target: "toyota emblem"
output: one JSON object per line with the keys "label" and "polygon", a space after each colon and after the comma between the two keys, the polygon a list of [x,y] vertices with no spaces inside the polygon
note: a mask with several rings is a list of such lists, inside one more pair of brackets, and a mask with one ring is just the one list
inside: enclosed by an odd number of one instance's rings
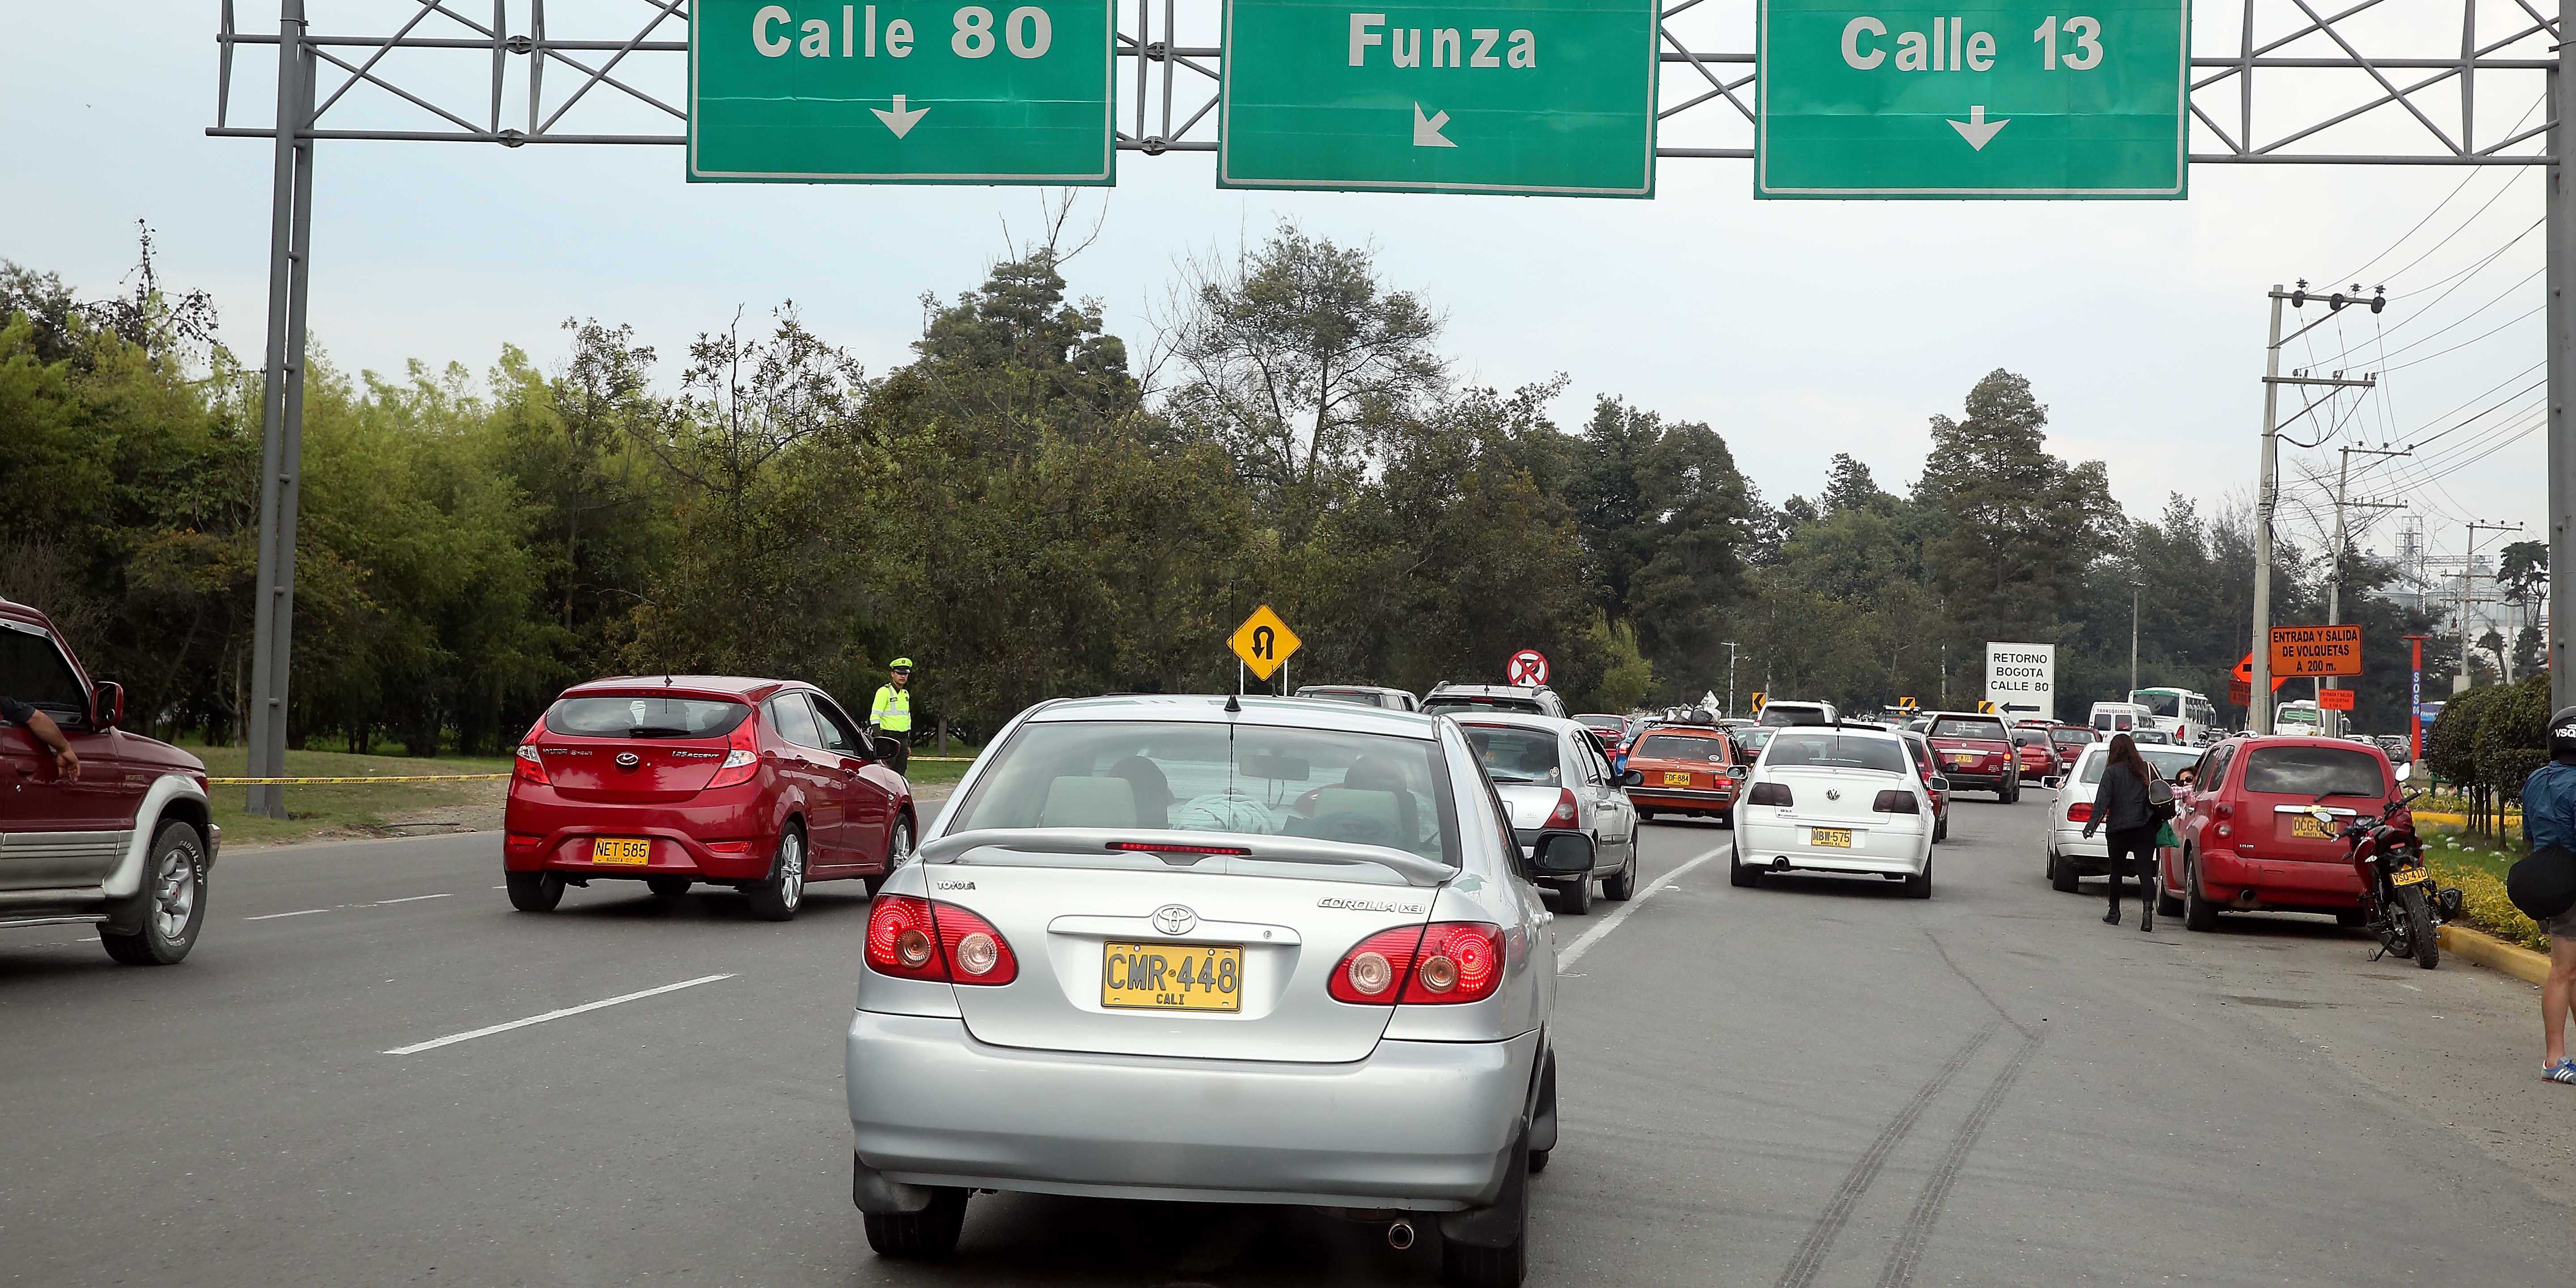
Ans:
{"label": "toyota emblem", "polygon": [[1173,904],[1157,909],[1150,917],[1156,929],[1164,934],[1177,935],[1186,933],[1195,927],[1198,919],[1193,911],[1184,905]]}
{"label": "toyota emblem", "polygon": [[621,769],[634,769],[640,765],[640,757],[636,752],[626,751],[618,754],[615,758],[615,762]]}
{"label": "toyota emblem", "polygon": [[1826,792],[1826,796],[1828,800],[1839,800],[1841,796],[1838,788],[1828,788]]}

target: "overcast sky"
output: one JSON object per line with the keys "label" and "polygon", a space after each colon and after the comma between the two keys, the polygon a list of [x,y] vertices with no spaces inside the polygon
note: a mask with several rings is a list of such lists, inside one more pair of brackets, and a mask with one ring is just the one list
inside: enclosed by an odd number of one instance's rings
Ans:
{"label": "overcast sky", "polygon": [[[2288,349],[2287,364],[2388,369],[2381,393],[2330,408],[2340,439],[2288,458],[2332,472],[2332,443],[2432,442],[2425,461],[2375,469],[2353,493],[2417,501],[2436,552],[2457,553],[2466,517],[2544,525],[2538,361],[2542,357],[2539,169],[2195,165],[2188,202],[1755,202],[1748,162],[1665,159],[1652,201],[1225,192],[1214,189],[1209,156],[1120,154],[1118,186],[1083,198],[1105,225],[1067,274],[1140,352],[1179,258],[1229,252],[1287,218],[1322,236],[1375,246],[1385,278],[1447,311],[1446,345],[1471,379],[1507,386],[1566,374],[1559,423],[1577,425],[1598,393],[1718,428],[1769,500],[1816,491],[1833,452],[1856,454],[1891,488],[1913,479],[1929,442],[1925,423],[1996,366],[2025,374],[2050,410],[2055,451],[2108,463],[2116,496],[2133,516],[2151,517],[2175,491],[2211,506],[2251,494],[2260,421],[2266,286],[2289,281],[2386,283],[2395,301],[2380,319],[2355,311]],[[1040,194],[1026,189],[687,185],[679,148],[324,142],[318,152],[311,325],[337,364],[397,373],[408,358],[484,369],[505,342],[559,362],[567,316],[630,322],[673,361],[694,333],[794,298],[812,324],[882,371],[907,359],[925,291],[953,296],[1039,222]],[[167,282],[214,292],[233,348],[258,362],[267,259],[270,153],[264,141],[205,138],[216,103],[215,0],[142,0],[108,28],[87,5],[21,5],[0,62],[0,254],[105,295],[134,262],[134,220],[154,226]],[[479,119],[488,55],[404,52],[386,72]],[[2457,1],[2401,0],[2414,14],[2380,31],[2379,52],[2457,50]],[[649,8],[638,0],[553,0],[551,31],[626,38]],[[315,0],[316,31],[387,31],[411,10],[406,0]],[[235,123],[265,123],[274,90],[271,60],[245,49],[235,72]],[[2538,83],[2497,79],[2479,107],[2481,142],[2532,104]],[[423,125],[384,94],[362,87],[334,112],[333,124]],[[2257,134],[2273,138],[2342,90],[2266,97]],[[2421,128],[2401,119],[2342,127],[2343,146],[2417,149]],[[1708,0],[1709,44],[1749,48],[1749,0]],[[601,90],[588,128],[670,130]],[[1668,121],[1665,142],[1728,135],[1721,103]],[[637,55],[634,83],[680,101],[679,60]],[[2203,3],[2195,38],[2207,53],[2231,43],[2236,20]],[[239,0],[244,28],[274,31],[275,5]],[[2510,5],[2482,9],[2481,34],[2504,32]],[[2458,95],[2427,108],[2454,130]],[[1666,103],[1690,87],[1666,65]],[[549,103],[572,86],[550,71]]]}

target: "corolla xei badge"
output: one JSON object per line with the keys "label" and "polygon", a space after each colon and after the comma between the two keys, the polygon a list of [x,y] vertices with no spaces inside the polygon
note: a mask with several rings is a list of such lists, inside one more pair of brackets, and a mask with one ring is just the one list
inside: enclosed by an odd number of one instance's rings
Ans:
{"label": "corolla xei badge", "polygon": [[1198,920],[1192,909],[1173,903],[1160,908],[1151,914],[1151,919],[1157,930],[1165,934],[1176,935],[1183,934],[1194,928]]}
{"label": "corolla xei badge", "polygon": [[640,765],[640,757],[635,751],[619,752],[615,759],[615,763],[622,769],[634,769]]}

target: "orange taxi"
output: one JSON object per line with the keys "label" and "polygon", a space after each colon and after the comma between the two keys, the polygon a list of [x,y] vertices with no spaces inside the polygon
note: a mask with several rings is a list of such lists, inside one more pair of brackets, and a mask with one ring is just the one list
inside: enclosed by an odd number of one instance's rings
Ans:
{"label": "orange taxi", "polygon": [[1656,724],[1642,731],[1630,747],[1626,767],[1636,780],[1625,790],[1641,821],[1665,814],[1716,818],[1723,826],[1732,826],[1734,805],[1749,765],[1723,727],[1712,725]]}

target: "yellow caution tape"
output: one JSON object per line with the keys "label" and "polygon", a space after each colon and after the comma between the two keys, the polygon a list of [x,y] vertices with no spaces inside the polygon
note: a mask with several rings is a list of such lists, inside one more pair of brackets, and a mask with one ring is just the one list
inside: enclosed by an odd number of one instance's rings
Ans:
{"label": "yellow caution tape", "polygon": [[214,777],[207,780],[210,785],[290,785],[468,781],[497,781],[509,778],[509,773],[496,774],[454,775],[333,777]]}

